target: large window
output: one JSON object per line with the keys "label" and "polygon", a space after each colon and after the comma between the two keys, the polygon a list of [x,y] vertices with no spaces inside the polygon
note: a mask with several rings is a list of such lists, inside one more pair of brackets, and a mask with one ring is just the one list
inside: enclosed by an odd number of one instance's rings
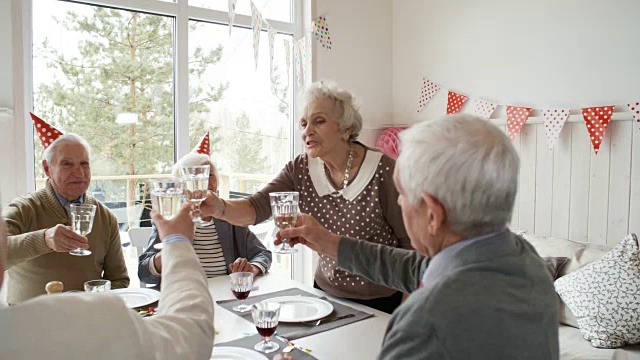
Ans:
{"label": "large window", "polygon": [[[63,131],[78,133],[92,145],[92,181],[88,193],[105,203],[116,214],[122,232],[130,227],[149,226],[148,206],[149,200],[148,181],[153,178],[169,177],[172,164],[192,148],[206,132],[211,132],[212,158],[220,173],[220,195],[227,198],[242,197],[255,192],[275,176],[292,157],[293,79],[288,75],[282,39],[292,40],[295,28],[293,2],[289,0],[254,0],[255,5],[278,30],[275,43],[274,72],[272,81],[267,31],[262,32],[257,69],[253,54],[253,39],[250,21],[250,0],[238,0],[235,25],[230,37],[226,1],[188,0],[187,10],[179,3],[102,0],[99,5],[92,5],[90,0],[79,3],[56,0],[33,0],[33,84],[33,112]],[[35,182],[38,189],[46,183],[41,164],[42,147],[36,135],[33,144]],[[270,241],[272,226],[263,224],[254,230],[266,242]],[[282,270],[290,265],[284,260],[274,264]]]}

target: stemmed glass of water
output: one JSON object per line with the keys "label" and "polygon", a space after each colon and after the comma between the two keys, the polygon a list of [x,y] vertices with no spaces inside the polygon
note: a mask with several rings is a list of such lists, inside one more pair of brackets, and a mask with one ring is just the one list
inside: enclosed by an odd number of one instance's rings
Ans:
{"label": "stemmed glass of water", "polygon": [[[71,226],[73,231],[80,235],[85,236],[91,232],[94,220],[96,209],[96,205],[86,204],[70,204],[69,214],[71,218]],[[69,252],[69,254],[77,256],[89,256],[92,252],[87,249],[77,248]]]}
{"label": "stemmed glass of water", "polygon": [[[152,189],[151,193],[152,197],[152,205],[153,209],[163,216],[166,219],[170,219],[178,213],[181,204],[183,200],[184,189],[184,185],[182,181],[174,179],[168,179],[164,180],[156,180],[152,181]],[[163,244],[161,242],[154,245],[154,248],[159,250],[162,249]]]}
{"label": "stemmed glass of water", "polygon": [[192,216],[193,222],[202,225],[208,225],[212,223],[212,221],[206,222],[201,218],[200,207],[201,203],[206,199],[208,189],[210,169],[210,165],[205,165],[199,166],[184,167],[180,169],[180,173],[185,185],[185,197],[196,207],[192,212]]}
{"label": "stemmed glass of water", "polygon": [[[275,224],[281,230],[295,226],[296,221],[299,210],[299,192],[275,192],[269,194],[271,206]],[[290,246],[288,238],[282,238],[282,246],[274,252],[281,254],[290,254],[298,251]]]}

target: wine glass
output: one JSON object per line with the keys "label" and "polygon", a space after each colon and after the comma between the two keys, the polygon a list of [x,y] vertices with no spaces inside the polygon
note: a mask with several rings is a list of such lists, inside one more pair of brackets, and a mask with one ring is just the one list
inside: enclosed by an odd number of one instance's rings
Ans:
{"label": "wine glass", "polygon": [[[230,274],[230,278],[231,290],[233,294],[238,300],[243,301],[248,297],[252,287],[253,283],[253,273],[249,272],[236,272]],[[242,303],[238,305],[233,307],[232,310],[240,312],[244,312],[250,310],[251,306]]]}
{"label": "wine glass", "polygon": [[[152,180],[152,189],[151,193],[152,197],[152,205],[153,209],[163,216],[166,219],[170,219],[178,213],[181,204],[183,200],[184,186],[183,181],[176,179],[168,179],[164,180]],[[154,245],[154,248],[160,250],[164,246],[161,242]]]}
{"label": "wine glass", "polygon": [[263,340],[254,346],[254,349],[260,352],[268,353],[273,352],[279,349],[279,345],[276,343],[271,341],[270,338],[276,331],[278,324],[279,315],[281,306],[280,303],[274,302],[264,301],[255,304],[251,307],[253,320],[257,330],[260,335],[263,336]]}
{"label": "wine glass", "polygon": [[[91,232],[97,207],[95,205],[87,204],[70,204],[69,215],[71,218],[71,226],[73,231],[80,235],[85,236]],[[88,249],[76,248],[68,253],[75,256],[86,256],[91,255],[92,252]]]}
{"label": "wine glass", "polygon": [[[299,192],[275,192],[269,194],[271,206],[274,218],[275,225],[281,230],[295,226],[296,221],[299,210]],[[288,238],[282,238],[282,246],[274,252],[280,254],[290,254],[298,251],[290,246]]]}
{"label": "wine glass", "polygon": [[201,218],[200,207],[201,203],[206,199],[208,189],[210,169],[209,165],[185,167],[180,169],[180,173],[185,185],[185,197],[196,207],[192,212],[192,216],[193,222],[202,225],[210,225],[213,221],[206,222]]}
{"label": "wine glass", "polygon": [[85,292],[102,292],[109,291],[111,288],[111,283],[109,280],[101,279],[99,280],[91,280],[84,283],[84,286]]}

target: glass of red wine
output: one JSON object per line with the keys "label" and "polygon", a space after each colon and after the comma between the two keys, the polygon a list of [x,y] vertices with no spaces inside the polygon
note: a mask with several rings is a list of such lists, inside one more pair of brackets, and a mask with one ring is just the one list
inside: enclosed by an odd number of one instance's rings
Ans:
{"label": "glass of red wine", "polygon": [[280,310],[281,306],[280,303],[274,302],[265,301],[254,304],[251,308],[253,320],[258,332],[263,338],[263,340],[254,346],[254,349],[260,352],[267,353],[273,352],[279,349],[279,345],[276,343],[270,340],[271,336],[275,334],[278,323]]}
{"label": "glass of red wine", "polygon": [[[253,273],[249,272],[236,272],[230,274],[230,278],[231,290],[233,294],[238,300],[243,301],[248,297],[252,287],[253,281]],[[235,311],[242,312],[251,310],[251,306],[246,304],[241,303],[231,309]]]}

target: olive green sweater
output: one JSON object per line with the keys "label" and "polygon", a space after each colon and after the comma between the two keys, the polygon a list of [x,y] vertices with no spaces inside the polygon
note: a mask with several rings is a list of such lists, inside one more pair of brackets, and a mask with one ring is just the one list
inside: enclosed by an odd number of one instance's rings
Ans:
{"label": "olive green sweater", "polygon": [[92,255],[86,256],[73,256],[65,252],[54,252],[45,243],[43,234],[46,230],[59,224],[71,225],[65,210],[56,196],[51,184],[48,180],[45,188],[23,197],[16,198],[5,208],[3,213],[8,229],[8,255],[6,267],[8,277],[7,288],[7,300],[9,304],[15,304],[45,293],[45,286],[48,281],[56,280],[64,282],[64,290],[83,290],[84,282],[95,279],[110,279],[112,288],[126,288],[129,284],[129,279],[123,256],[117,220],[108,208],[95,199],[84,194],[84,203],[96,205],[97,209],[92,230],[87,236]]}

